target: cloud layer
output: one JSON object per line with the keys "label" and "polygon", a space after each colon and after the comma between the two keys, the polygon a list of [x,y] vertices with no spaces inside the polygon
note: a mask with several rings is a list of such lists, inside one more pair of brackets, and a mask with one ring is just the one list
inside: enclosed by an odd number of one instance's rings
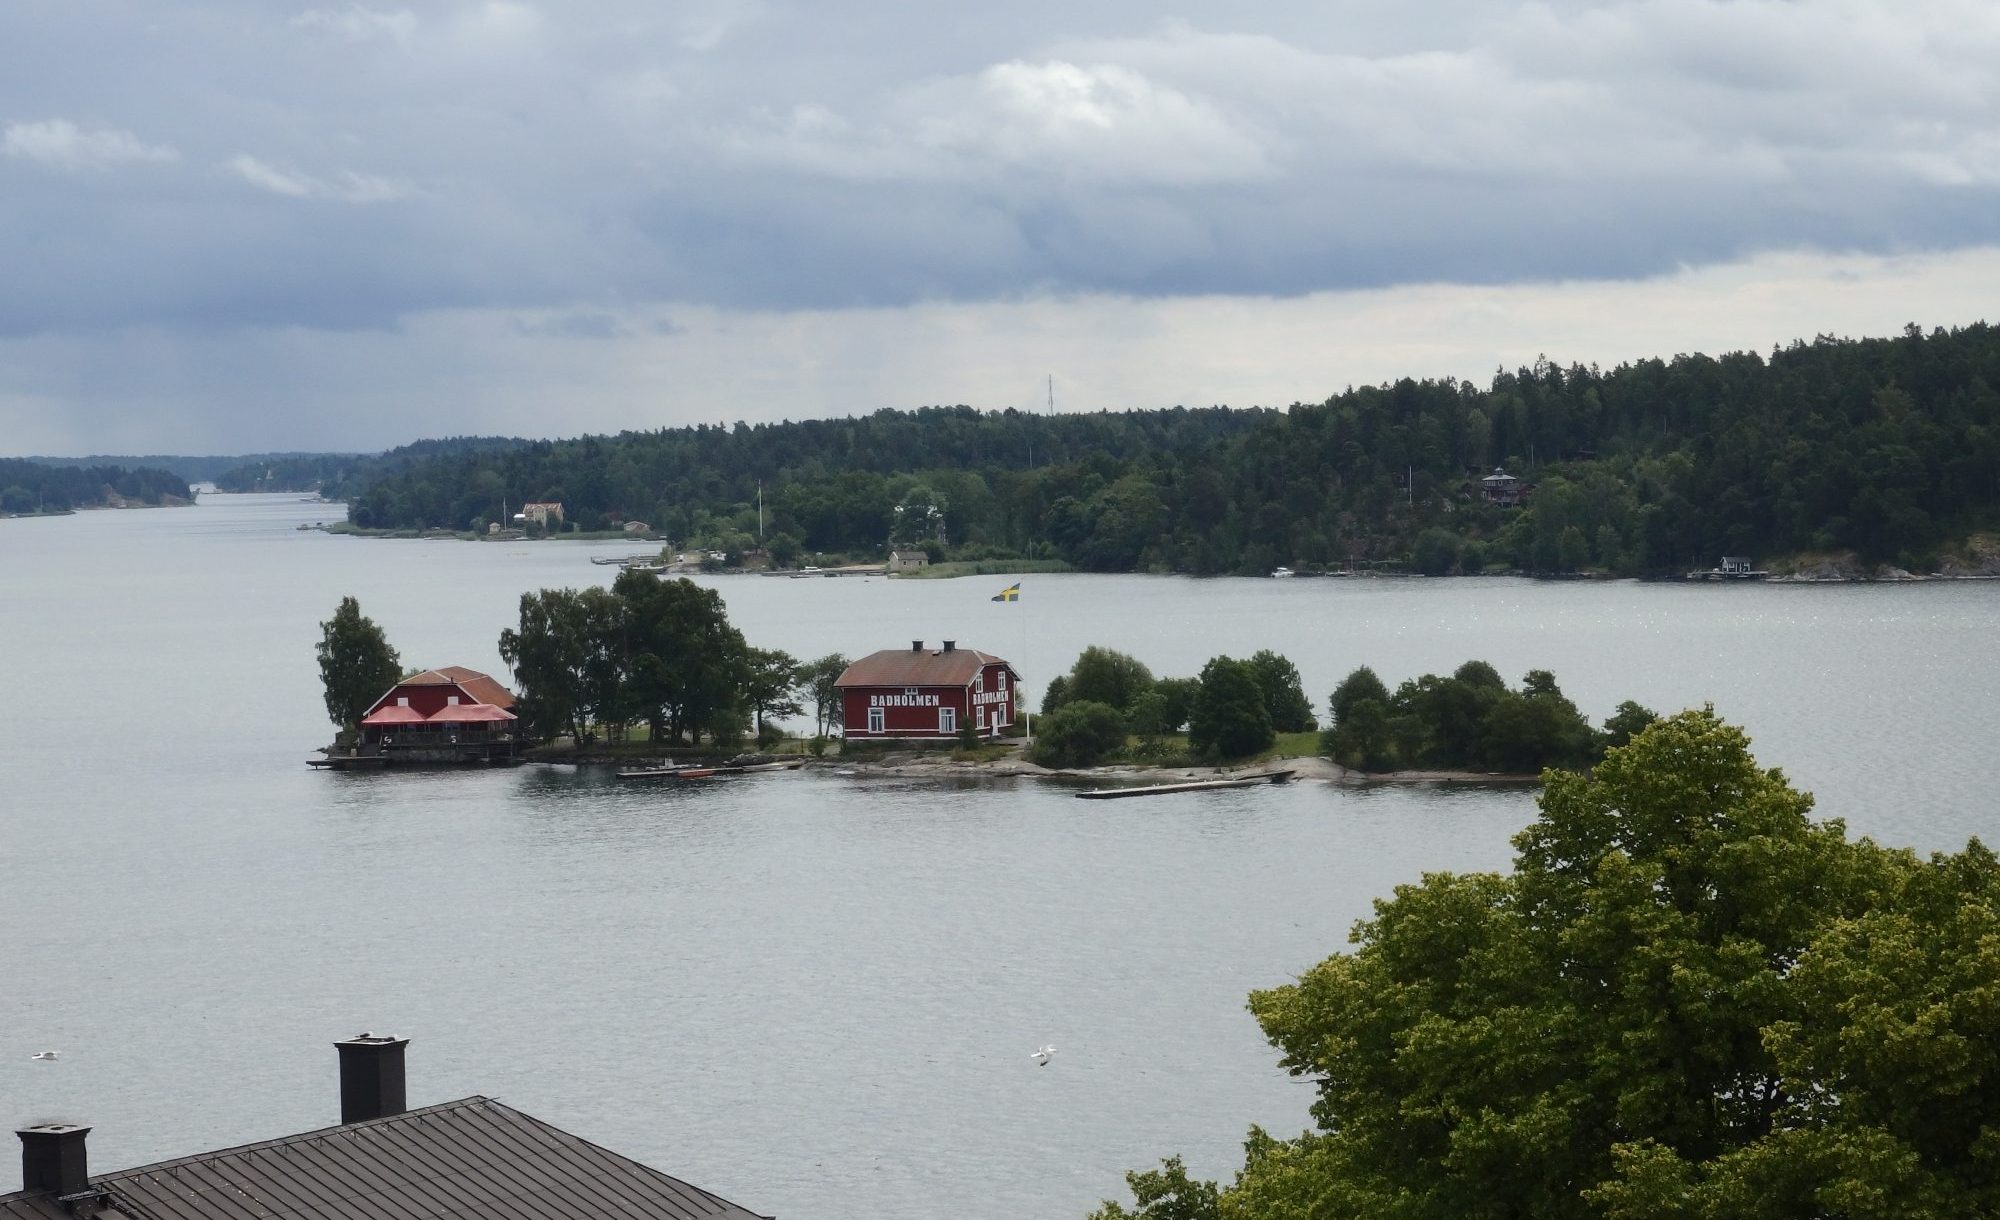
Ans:
{"label": "cloud layer", "polygon": [[0,259],[15,291],[0,295],[0,339],[77,338],[134,331],[203,338],[255,331],[415,333],[437,311],[620,321],[587,329],[626,336],[629,310],[816,311],[1043,300],[1301,297],[1416,284],[1498,285],[1642,278],[1788,251],[1897,256],[2000,242],[2000,8],[1975,0],[1452,0],[1421,6],[1350,0],[1254,6],[1196,0],[1169,17],[1137,0],[1086,6],[1027,0],[974,12],[862,1],[833,7],[768,0],[438,0],[274,6],[255,0],[81,0],[0,12]]}

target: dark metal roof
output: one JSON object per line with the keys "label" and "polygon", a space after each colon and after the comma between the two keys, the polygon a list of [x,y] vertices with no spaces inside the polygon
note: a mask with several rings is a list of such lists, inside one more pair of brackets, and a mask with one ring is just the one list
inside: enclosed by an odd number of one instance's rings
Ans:
{"label": "dark metal roof", "polygon": [[[766,1220],[717,1196],[607,1150],[488,1098],[475,1097],[387,1117],[96,1176],[90,1182],[107,1193],[107,1208],[80,1212],[110,1220],[669,1220]],[[47,1193],[0,1195],[0,1220],[74,1220],[75,1215]]]}
{"label": "dark metal roof", "polygon": [[950,652],[939,650],[882,650],[851,663],[835,682],[836,688],[880,686],[968,686],[987,664],[1008,664],[1000,658],[975,649],[955,648]]}

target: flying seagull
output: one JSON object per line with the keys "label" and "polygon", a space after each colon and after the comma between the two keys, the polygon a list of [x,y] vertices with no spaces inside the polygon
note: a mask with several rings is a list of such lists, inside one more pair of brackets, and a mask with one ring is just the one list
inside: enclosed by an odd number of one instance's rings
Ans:
{"label": "flying seagull", "polygon": [[48,1050],[31,1055],[31,1060],[38,1060],[53,1061],[59,1059],[61,1052],[54,1050]]}
{"label": "flying seagull", "polygon": [[1056,1052],[1056,1048],[1052,1045],[1046,1045],[1032,1053],[1030,1057],[1035,1060],[1038,1066],[1046,1066]]}

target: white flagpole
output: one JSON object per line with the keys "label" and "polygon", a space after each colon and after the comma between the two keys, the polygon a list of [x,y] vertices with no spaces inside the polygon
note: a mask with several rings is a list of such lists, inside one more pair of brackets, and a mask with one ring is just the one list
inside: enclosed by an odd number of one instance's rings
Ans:
{"label": "white flagpole", "polygon": [[[1020,590],[1022,596],[1021,603],[1024,607],[1023,612],[1023,639],[1022,656],[1024,669],[1028,666],[1028,635],[1027,614],[1025,598],[1025,589]],[[1024,726],[1024,741],[1032,743],[1032,710],[1030,702],[1024,700],[1023,708]],[[1017,680],[1017,690],[1019,685]]]}

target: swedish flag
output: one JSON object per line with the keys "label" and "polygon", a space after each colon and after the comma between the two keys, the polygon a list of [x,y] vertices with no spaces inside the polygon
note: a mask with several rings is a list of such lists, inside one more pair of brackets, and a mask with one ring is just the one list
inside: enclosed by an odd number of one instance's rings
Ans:
{"label": "swedish flag", "polygon": [[1004,589],[989,600],[996,602],[1015,602],[1019,600],[1021,588],[1020,582],[1016,583]]}

